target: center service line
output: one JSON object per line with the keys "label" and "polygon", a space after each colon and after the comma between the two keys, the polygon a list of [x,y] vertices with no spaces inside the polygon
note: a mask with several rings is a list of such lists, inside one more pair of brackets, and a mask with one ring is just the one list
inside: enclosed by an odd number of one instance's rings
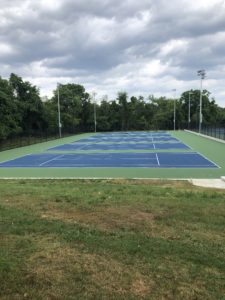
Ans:
{"label": "center service line", "polygon": [[156,149],[153,138],[153,136],[151,136],[153,146],[154,150]]}
{"label": "center service line", "polygon": [[156,152],[156,157],[158,164],[159,167],[160,165],[158,157],[158,154]]}
{"label": "center service line", "polygon": [[59,155],[55,157],[52,159],[46,161],[40,164],[39,167],[44,165],[45,164],[49,163],[50,162],[58,159],[59,158],[64,156],[64,153],[63,155]]}

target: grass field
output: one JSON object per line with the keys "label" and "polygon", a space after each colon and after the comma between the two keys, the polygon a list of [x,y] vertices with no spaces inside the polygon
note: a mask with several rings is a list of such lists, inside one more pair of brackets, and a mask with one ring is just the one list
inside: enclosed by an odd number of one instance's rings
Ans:
{"label": "grass field", "polygon": [[187,183],[176,181],[150,181],[121,180],[91,181],[72,180],[50,181],[0,180],[0,299],[153,299],[225,299],[225,192],[218,190],[210,190],[194,187]]}

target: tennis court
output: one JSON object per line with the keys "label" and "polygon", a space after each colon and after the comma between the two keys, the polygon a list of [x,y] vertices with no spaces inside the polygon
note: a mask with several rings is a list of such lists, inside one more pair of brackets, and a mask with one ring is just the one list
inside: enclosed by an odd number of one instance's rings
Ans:
{"label": "tennis court", "polygon": [[135,132],[128,133],[120,133],[98,134],[88,138],[79,140],[72,143],[69,143],[50,148],[49,147],[48,151],[106,151],[114,150],[112,151],[120,151],[157,150],[190,150],[191,148],[172,136],[168,133],[162,132],[145,132],[138,134]]}
{"label": "tennis court", "polygon": [[0,167],[0,177],[21,177],[72,178],[76,177],[81,178],[155,178],[214,178],[224,175],[224,145],[207,140],[198,136],[183,132],[115,132],[111,133],[83,134],[27,147],[15,149],[1,154]]}
{"label": "tennis court", "polygon": [[171,134],[167,132],[159,131],[161,132],[122,132],[104,133],[99,133],[95,136],[102,137],[119,137],[123,136],[125,137],[134,136],[138,137],[143,136],[141,137],[152,136],[171,136]]}
{"label": "tennis court", "polygon": [[102,151],[109,150],[151,150],[155,149],[158,150],[165,149],[163,150],[178,149],[182,149],[186,150],[191,148],[186,145],[170,135],[169,133],[146,132],[138,134],[134,132],[135,133],[120,133],[98,134],[85,139],[81,139],[78,141],[74,141],[73,143],[60,145],[47,150],[67,151],[86,150]]}
{"label": "tennis court", "polygon": [[[180,141],[176,138],[169,136],[145,136],[138,136],[140,137],[135,136],[131,137],[132,136],[122,136],[124,135],[118,136],[103,136],[97,135],[95,136],[79,140],[79,142],[84,143],[124,143],[131,142],[135,143],[152,142],[152,143],[157,142],[178,142]],[[76,142],[77,141],[73,142],[76,143]]]}
{"label": "tennis court", "polygon": [[9,161],[1,163],[0,167],[8,167],[43,168],[72,168],[77,167],[81,168],[86,167],[123,167],[130,168],[128,167],[151,168],[218,168],[218,166],[198,153],[194,152],[177,153],[163,152],[159,153],[109,153],[79,154],[65,154],[61,155],[49,154],[34,154],[28,155]]}
{"label": "tennis court", "polygon": [[90,144],[82,143],[75,143],[73,144],[65,144],[51,148],[47,149],[50,151],[64,151],[89,150],[99,151],[116,150],[164,150],[179,149],[186,150],[191,148],[182,143],[116,143],[104,144],[88,143]]}

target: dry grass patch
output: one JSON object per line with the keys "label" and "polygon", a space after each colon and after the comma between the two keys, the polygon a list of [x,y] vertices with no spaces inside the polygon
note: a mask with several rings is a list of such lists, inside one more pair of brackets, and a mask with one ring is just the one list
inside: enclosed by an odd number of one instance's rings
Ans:
{"label": "dry grass patch", "polygon": [[140,299],[145,298],[150,296],[152,287],[154,286],[154,281],[147,276],[140,273],[140,271],[133,266],[128,266],[108,256],[99,255],[94,253],[88,253],[79,248],[72,248],[50,238],[41,239],[37,241],[38,247],[38,251],[34,254],[30,256],[27,262],[29,269],[28,281],[32,280],[36,286],[42,286],[41,295],[47,299],[54,299],[54,295],[57,295],[57,299],[64,299],[73,295],[74,297],[82,292],[82,295],[97,295],[101,289],[102,295],[134,296]]}
{"label": "dry grass patch", "polygon": [[41,218],[51,220],[58,220],[62,221],[66,223],[79,224],[83,226],[92,226],[104,231],[108,231],[125,230],[132,232],[140,232],[145,235],[151,237],[159,237],[173,240],[181,238],[174,227],[164,225],[160,225],[156,222],[158,218],[163,218],[169,214],[166,212],[159,212],[155,214],[137,209],[130,206],[102,207],[98,207],[98,210],[92,211],[88,211],[77,209],[60,209],[52,205],[50,209],[43,214],[41,214]]}
{"label": "dry grass patch", "polygon": [[60,220],[64,222],[73,223],[79,223],[83,225],[95,226],[102,230],[113,230],[122,229],[139,230],[145,228],[151,231],[156,226],[154,222],[154,216],[152,213],[143,211],[127,206],[119,206],[115,207],[102,207],[97,210],[93,211],[87,211],[76,209],[60,209],[55,207],[50,209],[40,216],[41,218],[55,220]]}

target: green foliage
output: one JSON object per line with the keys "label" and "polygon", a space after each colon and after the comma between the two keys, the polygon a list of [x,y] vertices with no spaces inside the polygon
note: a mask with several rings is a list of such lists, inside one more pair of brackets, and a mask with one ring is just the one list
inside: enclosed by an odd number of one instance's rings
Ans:
{"label": "green foliage", "polygon": [[41,130],[45,127],[44,116],[43,104],[40,97],[38,88],[32,85],[28,82],[24,82],[21,77],[14,74],[11,74],[9,81],[10,86],[12,87],[14,98],[17,104],[17,108],[19,112],[21,120],[21,125],[24,133],[31,133],[36,131]]}
{"label": "green foliage", "polygon": [[103,131],[110,131],[112,125],[111,122],[110,117],[111,113],[110,108],[111,107],[110,103],[105,100],[103,100],[100,106],[97,106],[97,111],[98,115],[97,126],[98,130]]}
{"label": "green foliage", "polygon": [[[180,108],[183,114],[181,119],[179,120],[179,124],[182,124],[182,122],[187,124],[188,120],[189,92],[190,94],[190,114],[192,126],[197,126],[197,125],[199,121],[199,107],[200,91],[198,90],[191,90],[183,93],[182,94],[180,100],[181,107]],[[224,117],[225,119],[224,111],[219,108],[214,99],[210,99],[210,94],[207,90],[203,90],[202,99],[202,106],[203,124],[206,125],[216,125],[221,126],[223,123]]]}
{"label": "green foliage", "polygon": [[[51,101],[54,105],[56,111],[57,111],[58,95],[58,91],[59,93],[60,101],[61,121],[63,129],[67,132],[73,132],[78,130],[83,126],[87,125],[88,115],[87,115],[90,105],[89,94],[85,92],[85,90],[83,86],[76,84],[60,84],[58,88],[54,91],[54,95]],[[57,121],[58,123],[58,118]]]}
{"label": "green foliage", "polygon": [[0,140],[6,139],[9,136],[21,132],[20,117],[17,110],[17,104],[13,94],[13,90],[12,87],[8,81],[0,78]]}
{"label": "green foliage", "polygon": [[[53,97],[44,101],[41,100],[38,88],[15,74],[11,74],[9,80],[0,79],[0,141],[19,134],[32,135],[41,132],[52,134],[58,133],[58,91],[59,93],[62,129],[63,133],[89,132],[94,130],[94,105],[91,100],[90,96],[82,85],[71,83],[59,85],[59,89],[56,88],[53,92]],[[157,98],[151,95],[146,100],[141,96],[137,97],[133,96],[129,98],[127,92],[119,92],[117,98],[108,102],[108,98],[103,98],[101,102],[96,102],[97,128],[98,131],[141,130],[168,130],[173,129],[174,109],[174,104],[176,104],[176,129],[188,128],[188,122],[189,94],[190,92],[190,104],[191,126],[198,127],[199,119],[199,106],[200,90],[184,91],[179,99],[168,99],[164,97]],[[203,125],[210,125],[225,126],[225,109],[218,106],[213,98],[210,98],[210,92],[204,89],[202,101]]]}
{"label": "green foliage", "polygon": [[121,125],[121,131],[128,130],[129,111],[128,104],[127,100],[128,96],[126,92],[119,92],[118,95],[117,99],[120,107],[120,111]]}

